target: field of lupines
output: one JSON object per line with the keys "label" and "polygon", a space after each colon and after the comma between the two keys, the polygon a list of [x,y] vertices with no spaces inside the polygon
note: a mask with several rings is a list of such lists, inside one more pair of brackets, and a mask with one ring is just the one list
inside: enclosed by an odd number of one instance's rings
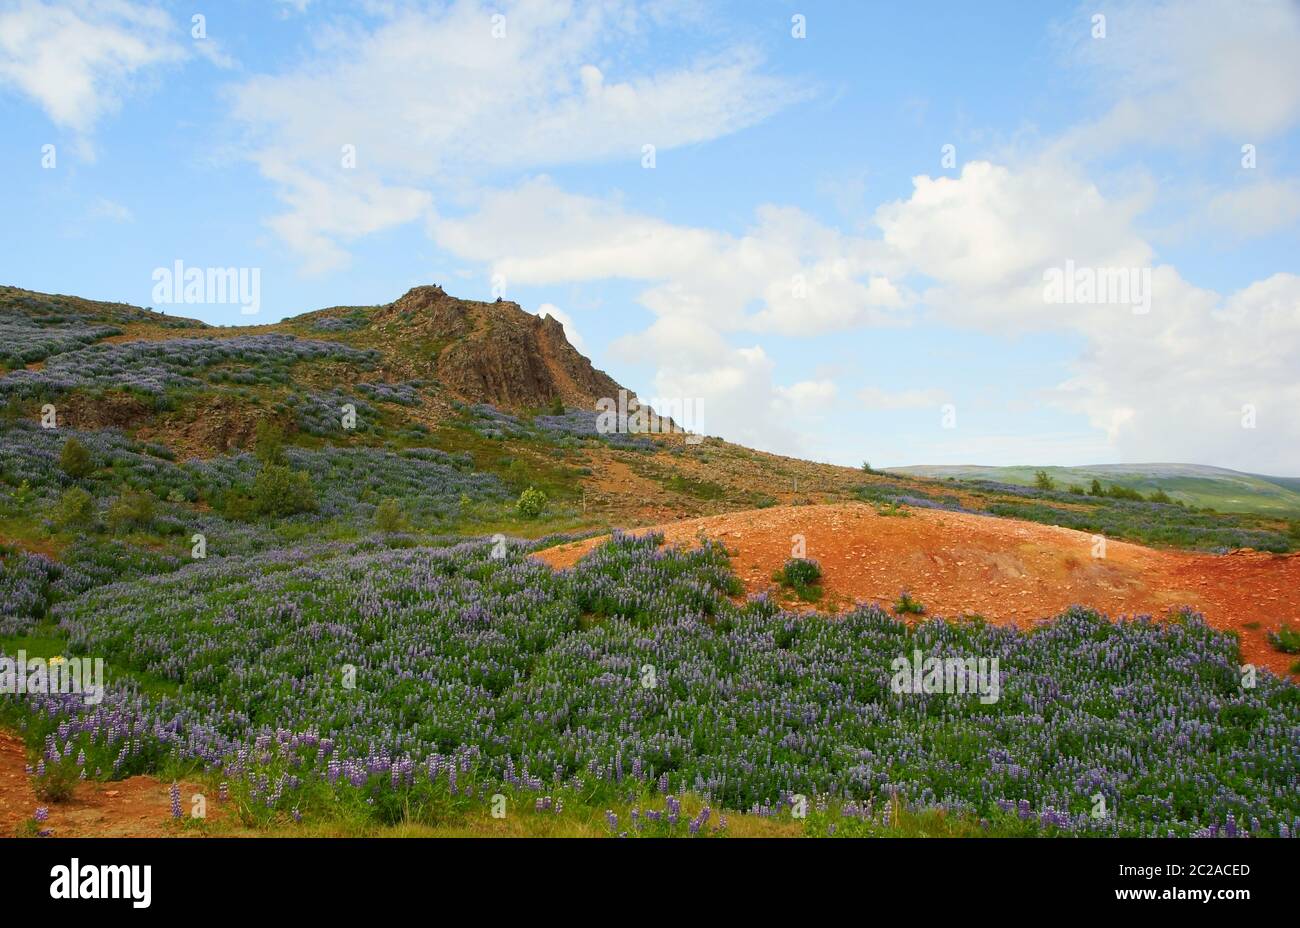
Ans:
{"label": "field of lupines", "polygon": [[317,437],[339,433],[342,407],[350,403],[356,410],[355,432],[374,433],[381,416],[366,400],[410,406],[418,403],[420,382],[396,384],[362,382],[353,390],[341,386],[326,390],[304,389],[295,382],[294,367],[301,363],[339,363],[363,374],[373,369],[380,355],[372,350],[361,350],[335,342],[299,338],[280,334],[218,338],[187,338],[80,346],[117,330],[73,326],[63,337],[58,329],[38,329],[40,339],[23,341],[14,349],[32,361],[37,353],[47,361],[40,370],[17,369],[0,379],[0,397],[11,403],[55,402],[70,392],[128,391],[148,398],[161,409],[190,394],[221,392],[243,395],[250,406],[259,402],[251,390],[270,387],[281,395],[273,404],[302,431]]}
{"label": "field of lupines", "polygon": [[[1190,616],[1176,623],[1117,622],[1075,609],[1035,632],[932,620],[912,628],[871,606],[837,619],[787,613],[763,599],[734,604],[735,581],[716,546],[685,553],[659,547],[658,539],[619,536],[570,570],[557,573],[527,557],[528,547],[472,541],[440,548],[386,548],[377,540],[211,560],[162,576],[105,587],[52,607],[74,650],[177,684],[174,693],[155,697],[119,687],[97,708],[56,696],[5,707],[46,744],[47,762],[110,777],[188,759],[233,778],[249,802],[273,816],[350,801],[384,821],[460,797],[505,789],[540,800],[563,791],[604,800],[693,790],[715,807],[773,814],[802,794],[837,817],[825,827],[845,835],[875,827],[895,802],[978,817],[1014,816],[1047,833],[1162,835],[1230,830],[1256,835],[1292,835],[1300,820],[1300,689],[1265,673],[1243,688],[1234,641]],[[928,656],[997,657],[1002,698],[987,705],[974,696],[893,692],[891,661],[918,648]],[[1109,813],[1094,816],[1098,794]]]}
{"label": "field of lupines", "polygon": [[[359,350],[334,342],[301,339],[277,334],[228,338],[183,338],[161,341],[140,341],[92,345],[52,356],[40,371],[15,371],[0,380],[0,394],[47,399],[73,389],[126,389],[145,394],[160,395],[169,389],[202,386],[205,382],[288,383],[290,366],[301,361],[338,360],[368,369],[379,359],[376,352]],[[236,374],[224,370],[223,365],[238,366]]]}
{"label": "field of lupines", "polygon": [[54,324],[41,319],[34,319],[25,315],[0,312],[0,371],[6,367],[17,368],[84,345],[90,344],[102,338],[123,333],[121,329],[112,325],[93,324],[77,320]]}
{"label": "field of lupines", "polygon": [[453,405],[466,416],[468,428],[481,436],[499,440],[510,439],[541,442],[560,447],[575,448],[584,444],[603,445],[625,450],[654,451],[658,447],[653,440],[643,435],[615,432],[601,433],[597,427],[599,413],[594,410],[567,408],[561,413],[538,414],[527,420],[495,408],[491,404]]}
{"label": "field of lupines", "polygon": [[[177,463],[167,448],[130,438],[116,430],[43,429],[32,422],[0,422],[0,521],[37,526],[37,530],[68,542],[56,561],[14,548],[0,549],[0,634],[19,634],[36,622],[50,604],[104,584],[169,573],[190,560],[193,534],[202,534],[209,555],[249,554],[290,543],[316,527],[351,534],[371,532],[377,508],[384,499],[399,500],[406,525],[424,532],[445,530],[474,506],[509,508],[512,498],[498,477],[474,470],[471,457],[426,447],[393,451],[364,447],[287,448],[282,452],[285,466],[308,477],[315,505],[308,511],[277,519],[235,517],[228,512],[230,502],[252,492],[262,465],[251,452]],[[113,507],[131,492],[148,501],[148,515],[127,526],[114,525]],[[60,455],[70,439],[86,448],[91,472],[74,479],[60,467]],[[73,490],[85,493],[87,511],[74,527],[60,524],[61,499]]]}

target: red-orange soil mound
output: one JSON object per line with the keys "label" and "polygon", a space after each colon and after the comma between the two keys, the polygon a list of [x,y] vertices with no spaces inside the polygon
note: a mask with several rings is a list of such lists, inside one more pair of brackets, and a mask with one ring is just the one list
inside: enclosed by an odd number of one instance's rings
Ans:
{"label": "red-orange soil mound", "polygon": [[[1104,558],[1093,557],[1094,537],[1080,531],[1015,520],[936,510],[910,510],[906,517],[880,515],[870,506],[852,504],[764,508],[655,526],[669,544],[694,545],[701,534],[726,544],[734,570],[749,593],[775,589],[772,574],[791,556],[796,534],[803,536],[807,556],[821,562],[825,595],[816,608],[834,611],[862,601],[890,605],[904,588],[926,606],[928,614],[952,617],[975,613],[991,621],[1024,625],[1053,616],[1074,604],[1095,608],[1112,616],[1146,614],[1161,617],[1172,607],[1187,605],[1204,614],[1211,625],[1240,634],[1244,660],[1285,676],[1298,657],[1274,650],[1265,636],[1285,622],[1300,626],[1300,556],[1243,551],[1221,556],[1150,548],[1107,538]],[[554,567],[568,567],[608,537],[602,536],[543,550],[535,556]]]}

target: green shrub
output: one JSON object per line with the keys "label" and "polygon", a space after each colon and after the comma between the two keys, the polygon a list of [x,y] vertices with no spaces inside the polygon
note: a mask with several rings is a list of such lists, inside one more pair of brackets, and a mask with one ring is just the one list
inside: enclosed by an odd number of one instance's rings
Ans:
{"label": "green shrub", "polygon": [[904,590],[892,608],[894,612],[901,615],[906,614],[923,615],[925,612],[925,606],[913,598],[908,591]]}
{"label": "green shrub", "polygon": [[284,434],[280,426],[271,419],[262,419],[257,422],[254,446],[254,453],[258,460],[265,464],[278,465],[284,463],[283,447],[284,443]]}
{"label": "green shrub", "polygon": [[784,586],[793,589],[800,598],[806,601],[815,601],[821,597],[822,591],[817,584],[822,575],[820,564],[815,560],[803,558],[791,558],[786,560],[782,568],[773,577]]}
{"label": "green shrub", "polygon": [[79,780],[79,769],[73,762],[73,756],[69,755],[58,761],[46,761],[42,772],[30,779],[33,791],[39,800],[51,802],[62,802],[70,799]]}
{"label": "green shrub", "polygon": [[1300,630],[1295,629],[1283,623],[1276,633],[1272,632],[1268,633],[1267,637],[1271,645],[1277,650],[1287,653],[1300,653]]}
{"label": "green shrub", "polygon": [[1035,472],[1035,487],[1040,490],[1050,491],[1055,489],[1055,481],[1043,470],[1039,470]]}
{"label": "green shrub", "polygon": [[110,504],[107,513],[107,522],[110,529],[115,532],[148,528],[155,518],[155,498],[150,494],[134,490],[126,490]]}
{"label": "green shrub", "polygon": [[265,464],[255,477],[252,497],[254,509],[259,515],[281,517],[314,510],[318,507],[315,492],[309,473],[291,470],[287,465]]}
{"label": "green shrub", "polygon": [[1134,501],[1144,501],[1144,498],[1140,492],[1134,489],[1112,484],[1106,491],[1106,495],[1115,499]]}
{"label": "green shrub", "polygon": [[96,515],[94,500],[90,493],[80,487],[71,487],[63,493],[52,514],[52,521],[59,527],[65,529],[85,528],[93,525]]}
{"label": "green shrub", "polygon": [[527,519],[534,519],[539,517],[545,509],[548,501],[546,494],[537,488],[530,486],[522,492],[516,503],[516,509],[520,516]]}
{"label": "green shrub", "polygon": [[258,513],[253,499],[244,493],[237,491],[231,491],[221,495],[218,507],[223,516],[229,520],[246,522],[253,521]]}
{"label": "green shrub", "polygon": [[789,558],[785,563],[781,571],[782,581],[793,587],[809,586],[819,581],[822,575],[820,565],[816,560],[804,558]]}
{"label": "green shrub", "polygon": [[95,467],[90,451],[76,437],[71,437],[65,442],[60,457],[60,468],[70,477],[77,479],[84,478],[94,471]]}
{"label": "green shrub", "polygon": [[376,529],[382,532],[399,532],[407,529],[408,525],[399,503],[396,499],[390,497],[382,500],[376,508],[374,522]]}

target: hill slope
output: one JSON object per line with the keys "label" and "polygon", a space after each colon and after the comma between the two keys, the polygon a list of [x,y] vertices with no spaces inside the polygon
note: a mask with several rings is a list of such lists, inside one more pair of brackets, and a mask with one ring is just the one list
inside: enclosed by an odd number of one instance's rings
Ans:
{"label": "hill slope", "polygon": [[1283,515],[1300,515],[1300,479],[1263,476],[1203,465],[1161,464],[1108,464],[1077,467],[1034,466],[924,465],[890,468],[889,472],[936,479],[981,480],[1033,487],[1037,470],[1043,470],[1062,488],[1074,485],[1089,487],[1094,478],[1106,486],[1116,485],[1148,495],[1161,490],[1176,500],[1192,505],[1227,511]]}
{"label": "hill slope", "polygon": [[[55,553],[77,536],[42,528],[50,507],[75,482],[49,469],[69,433],[92,447],[96,471],[81,481],[104,510],[124,487],[154,489],[161,520],[179,526],[196,518],[234,517],[237,524],[220,533],[228,546],[274,543],[276,531],[240,529],[259,463],[251,455],[261,431],[279,432],[295,469],[311,474],[320,490],[321,510],[294,518],[353,533],[385,497],[393,497],[432,532],[568,530],[649,524],[774,505],[865,501],[882,508],[937,507],[1015,517],[1154,544],[1222,550],[1245,546],[1286,552],[1300,539],[1294,526],[1262,504],[1257,515],[1216,515],[1174,506],[1031,491],[1004,483],[959,482],[817,464],[743,448],[712,437],[690,444],[679,434],[599,434],[594,401],[624,388],[571,347],[559,322],[527,313],[515,303],[459,300],[428,285],[381,305],[330,307],[269,325],[223,328],[130,306],[0,287],[0,321],[9,351],[0,357],[0,410],[9,424],[0,454],[0,480],[25,500],[0,507],[0,539],[25,539]],[[543,490],[550,502],[543,520],[520,520],[510,502],[529,486]],[[447,466],[474,474],[475,485],[447,490]],[[1248,490],[1277,499],[1291,489],[1265,481]],[[57,407],[58,430],[37,427],[45,405]],[[342,410],[355,409],[355,422],[343,425]],[[163,546],[183,556],[178,537]]]}

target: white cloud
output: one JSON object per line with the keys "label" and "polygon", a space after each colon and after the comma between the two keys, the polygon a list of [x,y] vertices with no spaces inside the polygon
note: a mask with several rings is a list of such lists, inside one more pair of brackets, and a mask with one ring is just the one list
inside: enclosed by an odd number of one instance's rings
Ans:
{"label": "white cloud", "polygon": [[385,186],[367,173],[342,173],[330,182],[294,166],[275,163],[269,159],[262,160],[262,173],[281,184],[281,197],[290,209],[269,219],[268,224],[294,251],[303,257],[305,273],[319,273],[344,267],[351,261],[348,252],[338,245],[391,226],[415,220],[431,208],[432,198],[426,191],[407,187]]}
{"label": "white cloud", "polygon": [[896,260],[934,283],[923,299],[952,321],[975,327],[1001,328],[1009,324],[1039,328],[1077,327],[1093,316],[1114,316],[1115,307],[1049,306],[1044,301],[1044,271],[1069,262],[1095,268],[1149,268],[1153,251],[1132,229],[1133,221],[1147,203],[1143,196],[1111,201],[1075,168],[1049,157],[1016,169],[981,161],[967,162],[959,177],[914,177],[914,191],[910,198],[883,204],[875,217]]}
{"label": "white cloud", "polygon": [[151,68],[181,60],[186,55],[168,13],[153,4],[114,0],[71,0],[57,5],[35,0],[24,0],[0,13],[0,82],[37,102],[57,126],[88,134],[103,115],[115,111],[134,81]]}
{"label": "white cloud", "polygon": [[[1293,474],[1300,441],[1300,381],[1296,376],[1296,359],[1300,357],[1300,276],[1279,273],[1225,297],[1187,285],[1171,268],[1161,268],[1157,276],[1162,302],[1176,308],[1159,326],[1135,330],[1094,333],[1092,347],[1078,364],[1078,373],[1064,385],[1065,401],[1086,413],[1097,427],[1105,430],[1124,461],[1156,459],[1216,463],[1248,470]],[[1243,427],[1246,406],[1255,408],[1255,427]]]}
{"label": "white cloud", "polygon": [[857,398],[866,408],[878,410],[894,410],[932,408],[936,410],[936,415],[939,408],[946,400],[945,392],[938,389],[917,389],[898,391],[889,391],[876,387],[868,387],[858,391]]}
{"label": "white cloud", "polygon": [[285,18],[295,13],[300,14],[305,13],[313,0],[274,0],[282,18]]}
{"label": "white cloud", "polygon": [[134,221],[134,214],[129,208],[115,201],[102,197],[98,197],[90,205],[86,214],[93,219],[101,219],[121,223]]}
{"label": "white cloud", "polygon": [[[1189,284],[1172,266],[1155,264],[1153,250],[1132,228],[1139,209],[1133,202],[1113,202],[1075,168],[1048,157],[1018,168],[970,163],[956,179],[918,178],[911,198],[882,206],[876,215],[897,257],[934,282],[924,297],[944,321],[1014,337],[1033,327],[1082,335],[1085,348],[1051,399],[1063,408],[1084,413],[1124,461],[1168,459],[1291,472],[1300,442],[1300,418],[1288,413],[1300,404],[1300,384],[1295,373],[1300,351],[1300,278],[1281,273],[1227,296]],[[1042,271],[1067,258],[1082,266],[1147,268],[1150,274],[1150,311],[1141,315],[1122,305],[1051,305],[1044,303]],[[1257,429],[1241,428],[1242,406],[1253,403],[1259,412]]]}
{"label": "white cloud", "polygon": [[1300,218],[1300,182],[1293,180],[1259,180],[1214,195],[1206,205],[1203,219],[1205,224],[1243,239],[1259,237],[1292,225]]}
{"label": "white cloud", "polygon": [[223,44],[214,38],[209,37],[197,40],[192,43],[192,47],[199,56],[204,58],[216,67],[226,70],[237,69],[240,65],[236,59],[225,51]]}
{"label": "white cloud", "polygon": [[[655,145],[659,156],[673,148],[714,139],[754,124],[800,96],[796,89],[763,73],[757,53],[744,48],[631,72],[609,54],[619,43],[655,26],[662,14],[648,15],[624,0],[578,6],[562,0],[522,0],[490,6],[471,0],[458,1],[434,10],[402,8],[373,29],[346,26],[320,30],[315,56],[287,74],[256,76],[233,89],[233,114],[246,128],[257,162],[282,166],[275,180],[285,201],[302,202],[304,185],[312,188],[311,197],[329,196],[346,170],[338,167],[341,146],[356,145],[357,167],[375,182],[457,193],[496,171],[622,158],[639,165],[643,144]],[[323,252],[316,266],[337,265],[339,245],[328,232],[314,237],[294,236],[289,245]],[[378,227],[396,220],[383,210],[365,225]],[[494,24],[505,30],[494,38]]]}
{"label": "white cloud", "polygon": [[772,407],[788,416],[801,418],[820,415],[827,411],[838,395],[838,388],[834,382],[826,379],[799,381],[788,386],[774,385]]}
{"label": "white cloud", "polygon": [[800,210],[767,206],[757,209],[755,223],[744,235],[734,236],[708,229],[676,225],[624,209],[619,202],[565,193],[546,178],[536,178],[512,189],[484,193],[476,210],[460,218],[435,217],[429,228],[437,244],[461,258],[484,262],[511,283],[540,285],[619,278],[650,282],[640,301],[658,316],[706,319],[716,331],[745,330],[786,335],[806,335],[870,324],[888,324],[899,321],[909,297],[883,274],[889,261],[881,242],[846,235],[816,222]]}
{"label": "white cloud", "polygon": [[779,453],[798,454],[812,441],[813,418],[821,411],[822,402],[833,396],[833,385],[799,383],[786,388],[773,383],[774,362],[760,346],[733,348],[704,325],[673,317],[656,321],[649,331],[627,339],[615,349],[626,353],[639,348],[642,361],[649,353],[658,363],[652,396],[691,401],[697,420],[689,425],[692,431],[711,435],[722,434],[734,442]]}
{"label": "white cloud", "polygon": [[[1274,136],[1300,121],[1300,5],[1288,0],[1164,0],[1155,2],[1128,0],[1099,7],[1089,2],[1063,27],[1072,60],[1083,67],[1105,97],[1115,101],[1103,118],[1079,126],[1064,135],[1063,145],[1102,150],[1123,144],[1180,147],[1195,139],[1216,136],[1246,143]],[[1092,39],[1090,19],[1097,11],[1106,14],[1106,38]]]}

